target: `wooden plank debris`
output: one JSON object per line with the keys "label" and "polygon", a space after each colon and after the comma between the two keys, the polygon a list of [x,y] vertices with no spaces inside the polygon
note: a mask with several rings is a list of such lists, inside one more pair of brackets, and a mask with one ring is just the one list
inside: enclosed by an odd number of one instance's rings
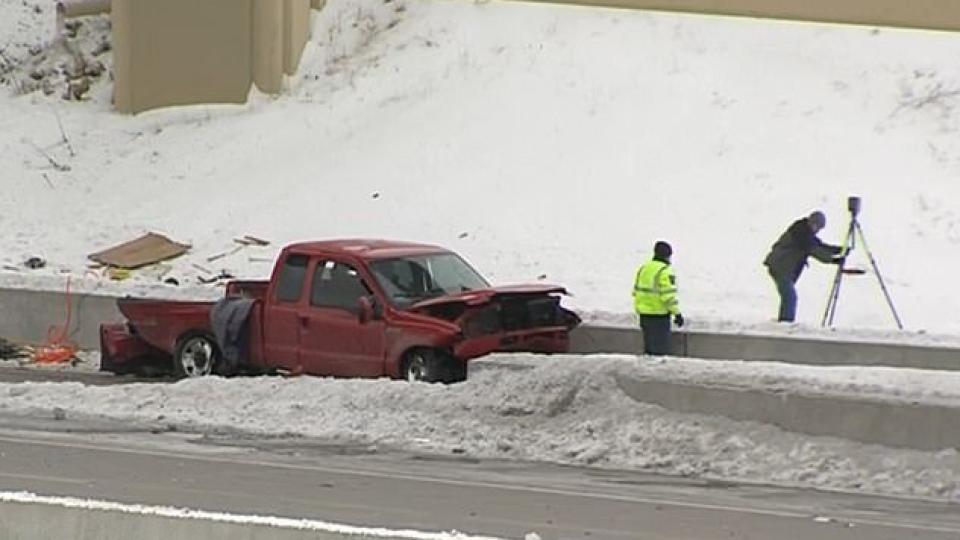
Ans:
{"label": "wooden plank debris", "polygon": [[245,245],[240,245],[228,251],[223,252],[207,257],[206,260],[208,262],[212,262],[225,257],[236,253],[247,246]]}
{"label": "wooden plank debris", "polygon": [[234,242],[245,245],[251,245],[258,246],[262,247],[270,245],[269,241],[256,237],[249,235],[245,235],[240,238],[234,238]]}
{"label": "wooden plank debris", "polygon": [[162,235],[151,232],[139,238],[90,255],[87,258],[107,266],[128,269],[133,269],[180,256],[192,247],[188,244],[177,243]]}

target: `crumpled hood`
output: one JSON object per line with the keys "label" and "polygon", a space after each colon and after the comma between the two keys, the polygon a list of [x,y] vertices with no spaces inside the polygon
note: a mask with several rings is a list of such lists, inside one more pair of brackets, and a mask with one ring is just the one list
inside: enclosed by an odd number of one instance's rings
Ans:
{"label": "crumpled hood", "polygon": [[464,292],[457,294],[438,297],[425,300],[415,303],[411,307],[416,310],[448,304],[460,303],[469,306],[481,305],[490,302],[499,297],[510,296],[543,295],[556,293],[569,294],[564,287],[544,284],[521,284],[495,287]]}

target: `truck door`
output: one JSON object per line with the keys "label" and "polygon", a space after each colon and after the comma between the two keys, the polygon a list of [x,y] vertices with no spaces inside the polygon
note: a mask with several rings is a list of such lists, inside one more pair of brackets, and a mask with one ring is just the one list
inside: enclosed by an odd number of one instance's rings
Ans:
{"label": "truck door", "polygon": [[282,368],[300,372],[302,363],[299,356],[300,332],[301,321],[298,317],[301,306],[305,304],[305,284],[308,271],[309,257],[301,254],[289,254],[282,264],[271,298],[265,300],[263,314],[264,341],[263,345],[265,366]]}
{"label": "truck door", "polygon": [[312,374],[356,377],[360,376],[373,377],[384,375],[384,340],[385,324],[383,320],[360,321],[358,304],[361,297],[369,297],[373,294],[356,269],[344,263],[329,260],[318,262],[313,272],[309,305],[300,313],[308,322],[301,336],[300,352],[305,371]]}

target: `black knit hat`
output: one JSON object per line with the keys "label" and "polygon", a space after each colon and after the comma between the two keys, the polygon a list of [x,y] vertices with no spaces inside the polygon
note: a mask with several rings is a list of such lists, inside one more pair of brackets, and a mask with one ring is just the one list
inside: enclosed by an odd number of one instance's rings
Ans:
{"label": "black knit hat", "polygon": [[826,216],[822,211],[816,210],[809,214],[808,221],[819,229],[823,229],[826,224]]}
{"label": "black knit hat", "polygon": [[654,253],[655,257],[663,259],[669,259],[671,256],[673,251],[671,245],[665,241],[656,241],[654,248]]}

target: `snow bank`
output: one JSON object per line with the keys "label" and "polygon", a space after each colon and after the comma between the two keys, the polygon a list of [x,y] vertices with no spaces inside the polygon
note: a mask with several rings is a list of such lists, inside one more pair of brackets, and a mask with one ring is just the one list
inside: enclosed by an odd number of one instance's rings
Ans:
{"label": "snow bank", "polygon": [[431,452],[645,470],[659,473],[785,484],[960,501],[960,455],[954,450],[929,453],[858,444],[837,439],[805,437],[762,424],[730,421],[720,417],[671,413],[655,406],[635,402],[620,391],[614,379],[617,374],[651,377],[661,380],[846,395],[898,401],[906,400],[960,405],[960,374],[876,368],[828,368],[671,359],[663,363],[622,356],[591,357],[505,355],[474,363],[468,382],[452,386],[417,384],[384,380],[337,380],[312,377],[186,380],[175,384],[140,384],[106,387],[45,383],[0,384],[0,412],[23,414],[47,414],[56,406],[69,415],[98,416],[198,431],[220,430],[270,435],[317,437],[327,440]]}

